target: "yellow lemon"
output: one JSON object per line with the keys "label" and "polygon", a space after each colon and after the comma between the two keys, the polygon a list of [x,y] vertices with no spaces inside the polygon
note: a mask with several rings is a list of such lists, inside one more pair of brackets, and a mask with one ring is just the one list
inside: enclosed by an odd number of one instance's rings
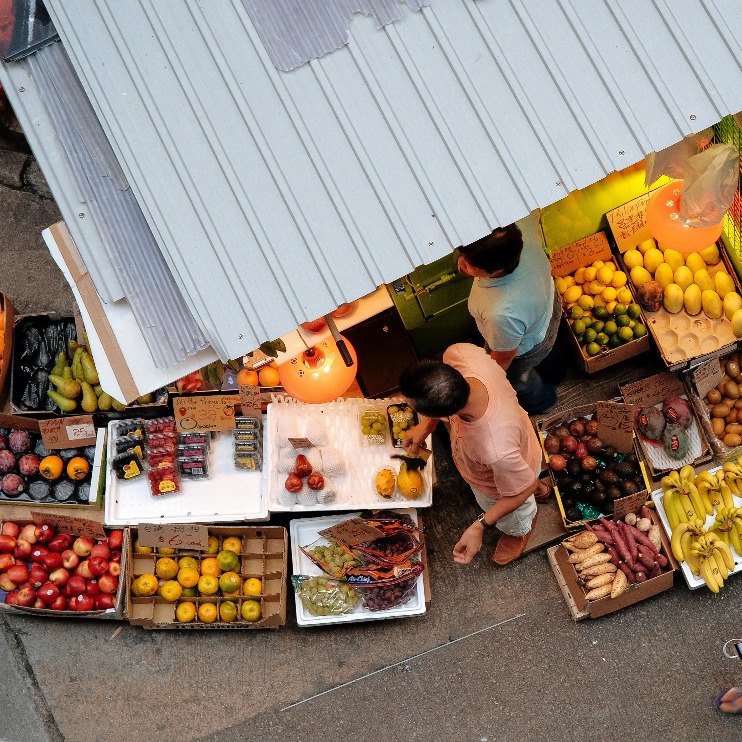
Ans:
{"label": "yellow lemon", "polygon": [[564,277],[556,277],[554,280],[555,286],[560,296],[563,295],[567,288],[569,287]]}
{"label": "yellow lemon", "polygon": [[714,279],[716,292],[723,299],[728,294],[736,290],[733,280],[729,274],[724,271],[719,270],[714,275]]}
{"label": "yellow lemon", "polygon": [[199,593],[202,595],[215,595],[219,589],[219,580],[216,576],[210,575],[202,575],[199,579],[197,584]]}
{"label": "yellow lemon", "polygon": [[628,304],[632,303],[633,299],[630,289],[624,287],[618,290],[616,298],[618,302],[624,304]]}
{"label": "yellow lemon", "polygon": [[604,266],[605,265],[604,261],[600,260],[596,260],[591,264],[594,268],[598,269]]}
{"label": "yellow lemon", "polygon": [[186,601],[181,603],[177,606],[175,614],[176,618],[179,622],[190,622],[194,620],[196,615],[196,608],[195,604],[189,601]]}
{"label": "yellow lemon", "polygon": [[183,567],[178,571],[177,580],[183,587],[191,588],[197,585],[200,576],[198,570],[192,567]]}
{"label": "yellow lemon", "polygon": [[576,284],[583,284],[585,281],[585,268],[581,266],[574,274],[574,280]]}
{"label": "yellow lemon", "polygon": [[201,563],[201,575],[208,575],[217,576],[221,574],[221,569],[218,563],[216,558],[212,557],[208,557],[203,559]]}
{"label": "yellow lemon", "polygon": [[596,280],[592,280],[589,285],[589,292],[594,295],[602,294],[600,293],[607,287],[602,283]]}
{"label": "yellow lemon", "polygon": [[605,307],[609,314],[613,314],[615,308],[618,304],[617,300],[606,303]]}
{"label": "yellow lemon", "polygon": [[602,298],[601,296],[596,296],[592,298],[594,303],[594,308],[599,307],[603,307],[605,306],[605,302]]}
{"label": "yellow lemon", "polygon": [[617,291],[613,286],[608,286],[601,292],[601,296],[606,303],[617,299]]}
{"label": "yellow lemon", "polygon": [[702,291],[702,307],[705,314],[711,319],[717,319],[723,315],[723,308],[722,301],[718,293],[710,290]]}
{"label": "yellow lemon", "polygon": [[218,610],[216,605],[212,603],[202,603],[198,609],[198,617],[200,622],[207,623],[213,623],[216,619],[218,614]]}
{"label": "yellow lemon", "polygon": [[605,264],[599,268],[596,277],[598,281],[607,285],[611,283],[615,270],[612,264]]}
{"label": "yellow lemon", "polygon": [[700,269],[694,273],[693,279],[694,283],[698,285],[701,291],[708,290],[715,290],[715,282],[706,269]]}
{"label": "yellow lemon", "polygon": [[243,595],[259,595],[262,593],[263,587],[261,579],[252,577],[245,580],[242,591]]}
{"label": "yellow lemon", "polygon": [[223,622],[232,622],[236,620],[238,615],[238,610],[236,604],[231,601],[223,601],[219,607],[219,613],[220,617]]}
{"label": "yellow lemon", "polygon": [[585,282],[591,282],[595,280],[597,276],[597,272],[598,268],[594,266],[590,266],[585,269],[584,278],[585,276]]}
{"label": "yellow lemon", "polygon": [[157,560],[155,568],[155,572],[158,577],[163,580],[172,580],[178,574],[179,568],[178,564],[173,558],[165,557]]}
{"label": "yellow lemon", "polygon": [[610,283],[614,288],[619,289],[627,284],[627,276],[625,272],[618,270],[612,274]]}
{"label": "yellow lemon", "polygon": [[565,291],[563,298],[566,304],[570,304],[578,301],[579,298],[582,294],[582,288],[578,285],[570,287]]}
{"label": "yellow lemon", "polygon": [[568,288],[576,284],[574,277],[570,275],[563,277],[563,281],[565,282],[565,287]]}
{"label": "yellow lemon", "polygon": [[638,250],[634,249],[626,252],[623,257],[625,265],[629,271],[633,268],[637,266],[643,266],[643,256]]}
{"label": "yellow lemon", "polygon": [[182,587],[180,583],[174,580],[168,580],[161,585],[158,590],[158,593],[161,597],[170,602],[175,602],[181,597],[182,591]]}
{"label": "yellow lemon", "polygon": [[189,556],[183,556],[178,561],[178,565],[181,569],[184,568],[190,568],[198,571],[198,564],[197,560],[193,557]]}
{"label": "yellow lemon", "polygon": [[260,602],[253,600],[247,600],[242,602],[241,610],[241,614],[244,620],[252,622],[258,620],[261,614]]}
{"label": "yellow lemon", "polygon": [[594,304],[593,297],[588,296],[583,294],[578,300],[577,305],[584,310],[589,310],[593,308]]}

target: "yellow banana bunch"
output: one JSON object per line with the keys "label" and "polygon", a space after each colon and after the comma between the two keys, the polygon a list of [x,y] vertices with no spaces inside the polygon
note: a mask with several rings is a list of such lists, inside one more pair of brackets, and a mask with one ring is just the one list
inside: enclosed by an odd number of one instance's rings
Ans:
{"label": "yellow banana bunch", "polygon": [[735,461],[728,461],[724,463],[722,469],[724,473],[724,482],[729,487],[731,494],[742,497],[742,456]]}
{"label": "yellow banana bunch", "polygon": [[730,573],[734,568],[734,560],[728,545],[715,533],[710,532],[698,537],[691,545],[688,555],[688,564],[699,571],[695,574],[700,574],[708,588],[714,593],[718,593]]}
{"label": "yellow banana bunch", "polygon": [[713,515],[715,510],[722,506],[723,502],[721,492],[721,486],[724,480],[724,476],[723,471],[719,470],[718,474],[712,474],[707,471],[703,471],[698,474],[696,478],[696,485],[700,496],[703,501],[707,515]]}
{"label": "yellow banana bunch", "polygon": [[722,507],[717,514],[714,524],[711,526],[710,531],[715,532],[723,542],[732,548],[737,555],[742,556],[742,508],[730,507]]}
{"label": "yellow banana bunch", "polygon": [[661,483],[664,495],[663,502],[670,526],[673,530],[678,523],[688,522],[700,517],[705,517],[706,511],[705,503],[698,490],[695,483],[695,473],[692,466],[686,465],[678,471],[674,471],[662,478]]}
{"label": "yellow banana bunch", "polygon": [[672,530],[671,544],[672,552],[678,562],[687,562],[692,571],[696,574],[695,567],[688,559],[693,542],[706,534],[704,519],[698,518],[688,522],[679,523],[676,528]]}

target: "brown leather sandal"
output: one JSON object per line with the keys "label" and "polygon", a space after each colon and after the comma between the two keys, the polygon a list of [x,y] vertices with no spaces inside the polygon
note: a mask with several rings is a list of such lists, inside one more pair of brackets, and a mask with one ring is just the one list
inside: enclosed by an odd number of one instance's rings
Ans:
{"label": "brown leather sandal", "polygon": [[522,554],[534,530],[538,516],[538,512],[532,522],[530,531],[526,534],[522,536],[514,536],[506,534],[502,534],[499,539],[495,548],[492,558],[493,563],[497,566],[504,566],[518,559]]}
{"label": "brown leather sandal", "polygon": [[539,495],[535,495],[535,499],[537,503],[543,503],[549,500],[552,495],[553,491],[553,483],[550,476],[539,479],[539,483],[544,485],[547,489],[546,493]]}

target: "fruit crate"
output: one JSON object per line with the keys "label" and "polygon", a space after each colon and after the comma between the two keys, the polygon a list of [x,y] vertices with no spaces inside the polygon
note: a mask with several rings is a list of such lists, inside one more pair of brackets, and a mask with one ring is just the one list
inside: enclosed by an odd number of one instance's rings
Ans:
{"label": "fruit crate", "polygon": [[[209,526],[208,535],[217,539],[217,553],[179,549],[170,557],[177,561],[186,555],[195,558],[200,568],[205,558],[216,555],[227,537],[235,537],[241,540],[239,572],[240,579],[257,578],[263,583],[260,595],[242,595],[242,587],[237,590],[237,595],[223,594],[220,589],[214,595],[179,598],[175,603],[157,595],[150,597],[133,597],[131,593],[132,582],[142,574],[155,574],[157,560],[165,555],[136,553],[135,548],[139,528],[127,528],[128,565],[123,616],[132,624],[148,629],[278,629],[286,623],[288,535],[285,528],[274,526],[257,527]],[[185,602],[192,602],[197,610],[204,604],[215,605],[218,619],[208,624],[197,617],[189,622],[178,621],[175,608]],[[260,606],[260,619],[253,621],[244,620],[241,616],[242,605],[247,600],[256,600]],[[238,617],[233,621],[219,620],[220,605],[228,600],[236,604]]]}
{"label": "fruit crate", "polygon": [[[598,232],[587,237],[552,251],[550,259],[556,290],[559,291],[559,280],[572,275],[581,268],[586,268],[596,261],[610,263],[614,268],[618,267],[612,254],[605,232]],[[594,373],[649,350],[649,336],[645,335],[611,348],[605,344],[595,356],[586,355],[571,328],[569,314],[571,304],[564,304],[564,294],[560,292],[563,304],[562,325],[570,351],[580,368],[588,374]],[[627,289],[631,295],[633,304],[636,300],[636,296],[627,283]],[[643,312],[635,320],[646,324]]]}
{"label": "fruit crate", "polygon": [[1,293],[0,294],[0,404],[3,401],[7,383],[9,379],[9,372],[11,365],[14,319],[14,308],[10,299]]}

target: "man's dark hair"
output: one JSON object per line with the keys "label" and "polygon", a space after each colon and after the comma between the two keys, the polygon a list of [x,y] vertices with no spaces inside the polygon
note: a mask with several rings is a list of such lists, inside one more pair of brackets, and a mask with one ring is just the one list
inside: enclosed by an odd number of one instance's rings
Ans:
{"label": "man's dark hair", "polygon": [[483,270],[490,274],[499,271],[504,271],[504,276],[511,273],[518,267],[523,247],[523,240],[521,231],[515,223],[504,227],[495,229],[491,234],[459,249],[459,251],[473,267]]}
{"label": "man's dark hair", "polygon": [[440,418],[455,414],[465,406],[469,398],[470,388],[462,374],[451,366],[440,361],[423,360],[406,368],[402,374],[399,381],[401,393],[411,401],[416,411],[427,417]]}

